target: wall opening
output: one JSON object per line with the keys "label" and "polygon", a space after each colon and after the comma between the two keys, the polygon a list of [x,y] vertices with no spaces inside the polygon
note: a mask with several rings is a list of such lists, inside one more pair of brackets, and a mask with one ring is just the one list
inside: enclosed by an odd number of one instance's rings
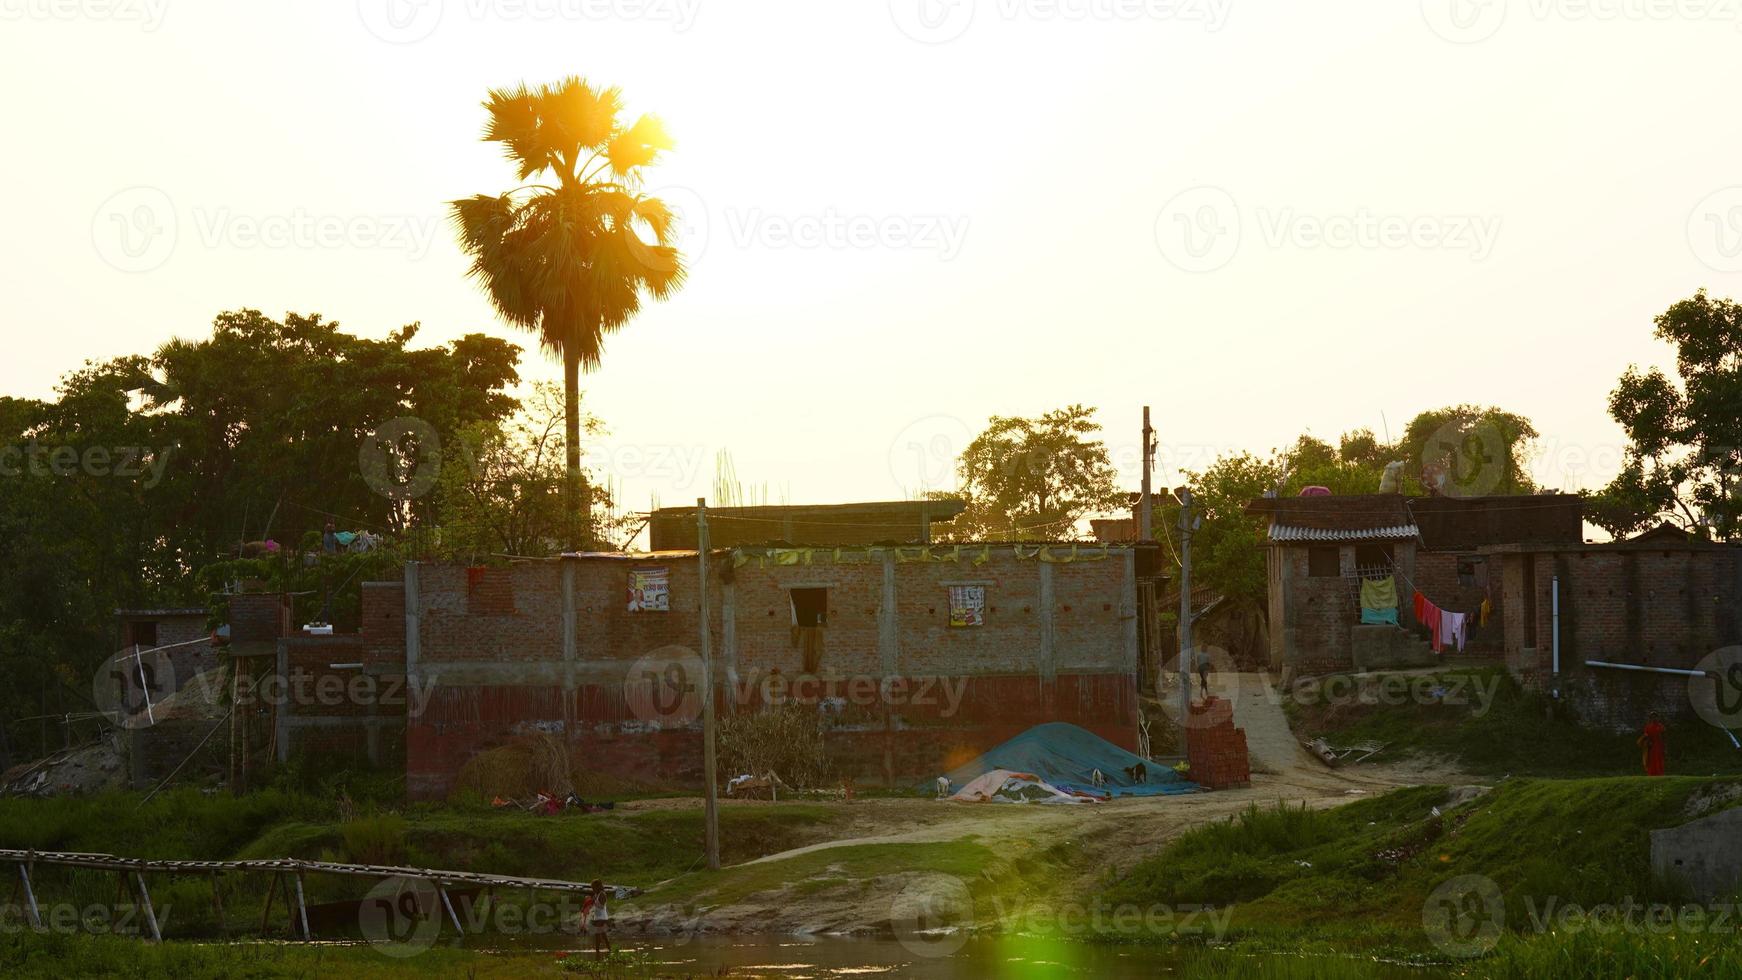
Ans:
{"label": "wall opening", "polygon": [[1330,547],[1312,547],[1308,549],[1308,577],[1340,577],[1340,551],[1339,547]]}
{"label": "wall opening", "polygon": [[148,649],[158,646],[157,621],[132,621],[127,624],[128,636],[124,645],[129,646],[137,646]]}
{"label": "wall opening", "polygon": [[827,618],[827,589],[818,587],[805,588],[794,588],[789,591],[792,612],[793,646],[801,653],[801,673],[815,675],[820,669],[820,663],[823,651],[823,639]]}

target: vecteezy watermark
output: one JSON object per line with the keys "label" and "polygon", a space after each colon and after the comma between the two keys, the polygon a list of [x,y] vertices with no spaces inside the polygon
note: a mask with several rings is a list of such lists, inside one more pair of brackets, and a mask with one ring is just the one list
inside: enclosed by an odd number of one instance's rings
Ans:
{"label": "vecteezy watermark", "polygon": [[[436,945],[446,924],[456,920],[463,935],[491,935],[507,937],[548,936],[579,933],[588,893],[578,890],[538,893],[523,902],[508,896],[449,890],[445,899],[430,880],[395,875],[377,882],[358,905],[358,922],[363,939],[375,950],[393,958],[410,958]],[[668,908],[655,910],[638,907],[630,902],[638,890],[607,886],[613,921],[638,920],[673,944],[683,944],[700,932],[700,915],[678,915]]]}
{"label": "vecteezy watermark", "polygon": [[80,475],[102,478],[143,479],[141,489],[151,490],[161,482],[174,447],[150,448],[152,447],[43,445],[32,439],[22,445],[0,446],[0,479],[26,476],[65,478]]}
{"label": "vecteezy watermark", "polygon": [[[1502,676],[1450,671],[1438,674],[1413,675],[1389,673],[1347,674],[1292,678],[1279,683],[1262,674],[1243,673],[1225,647],[1200,646],[1189,654],[1193,702],[1201,701],[1205,695],[1233,703],[1258,701],[1278,708],[1287,704],[1303,707],[1373,707],[1438,706],[1468,709],[1470,718],[1485,718],[1497,700],[1503,680]],[[1178,692],[1180,659],[1177,655],[1162,665],[1157,681],[1162,709],[1174,722],[1193,728],[1213,726],[1225,719],[1211,712],[1192,712],[1182,720]]]}
{"label": "vecteezy watermark", "polygon": [[659,480],[680,490],[697,484],[710,447],[698,444],[687,445],[631,443],[589,444],[582,453],[582,465],[584,469],[620,479],[631,478]]}
{"label": "vecteezy watermark", "polygon": [[894,488],[902,493],[919,494],[930,491],[954,489],[957,463],[961,453],[974,438],[974,433],[965,421],[955,416],[940,414],[917,419],[906,426],[892,440],[887,453],[888,466]]}
{"label": "vecteezy watermark", "polygon": [[153,32],[162,25],[168,6],[168,0],[0,0],[0,21],[95,21],[138,25],[143,32]]}
{"label": "vecteezy watermark", "polygon": [[[444,219],[441,215],[349,214],[320,214],[299,207],[282,214],[246,214],[227,207],[193,206],[186,215],[197,244],[208,249],[330,250],[337,249],[389,250],[403,252],[415,260],[426,257],[440,233]],[[92,218],[92,241],[101,259],[122,272],[149,272],[166,264],[178,246],[184,222],[174,200],[161,188],[138,186],[119,191],[100,203]]]}
{"label": "vecteezy watermark", "polygon": [[[1563,901],[1559,896],[1518,895],[1525,918],[1510,925],[1539,936],[1550,932],[1640,935],[1701,934],[1734,936],[1742,929],[1737,906],[1734,902],[1683,903],[1642,902],[1629,895],[1616,901],[1590,904]],[[1492,952],[1509,925],[1505,897],[1495,880],[1481,874],[1466,874],[1444,881],[1431,892],[1423,906],[1423,927],[1434,946],[1446,955],[1467,959]]]}
{"label": "vecteezy watermark", "polygon": [[[64,903],[38,903],[35,909],[35,922],[31,918],[31,909],[20,901],[0,902],[0,934],[15,935],[28,932],[68,935],[87,934],[149,937],[149,926],[141,906]],[[160,933],[166,927],[173,913],[172,905],[155,906],[152,913]]]}
{"label": "vecteezy watermark", "polygon": [[1273,250],[1386,251],[1416,250],[1466,253],[1472,261],[1483,261],[1491,255],[1500,231],[1501,217],[1466,214],[1414,215],[1377,212],[1363,206],[1347,213],[1308,214],[1291,207],[1258,206],[1246,215],[1230,191],[1208,185],[1186,189],[1167,201],[1156,213],[1153,231],[1158,250],[1174,266],[1188,272],[1212,272],[1233,262],[1254,227],[1261,244]]}
{"label": "vecteezy watermark", "polygon": [[1702,659],[1695,667],[1704,676],[1690,677],[1688,681],[1689,698],[1697,714],[1708,723],[1727,731],[1742,727],[1742,646],[1727,646],[1714,651]]}
{"label": "vecteezy watermark", "polygon": [[1512,462],[1506,437],[1497,424],[1480,420],[1472,424],[1454,419],[1442,425],[1424,442],[1420,462],[1420,481],[1440,496],[1471,497],[1492,494],[1504,482]]}
{"label": "vecteezy watermark", "polygon": [[1207,32],[1219,31],[1227,22],[1234,0],[888,0],[891,19],[898,30],[911,39],[925,44],[940,44],[960,38],[975,22],[982,9],[991,18],[1012,22],[1019,20],[1048,23],[1100,22],[1122,24],[1145,22],[1174,22],[1201,26]]}
{"label": "vecteezy watermark", "polygon": [[934,214],[895,215],[846,214],[829,207],[819,214],[784,215],[753,208],[725,210],[726,228],[734,246],[744,248],[818,250],[816,249],[918,251],[936,252],[943,261],[950,261],[959,255],[970,225],[967,216]]}
{"label": "vecteezy watermark", "polygon": [[93,244],[100,257],[111,266],[123,272],[149,272],[163,265],[173,253],[177,242],[178,222],[175,206],[167,193],[156,187],[138,186],[118,191],[100,203],[93,214],[91,230]]}
{"label": "vecteezy watermark", "polygon": [[[956,716],[965,697],[967,677],[938,675],[887,677],[835,673],[787,675],[776,669],[761,669],[719,678],[719,689],[739,711],[798,706],[815,708],[820,714],[842,716],[853,710],[885,707],[917,708],[942,719]],[[623,678],[624,698],[636,720],[653,727],[680,727],[694,723],[701,716],[705,678],[703,661],[685,646],[668,646],[635,659]]]}
{"label": "vecteezy watermark", "polygon": [[357,0],[358,16],[366,29],[380,40],[396,44],[416,43],[429,37],[447,21],[466,21],[475,26],[486,22],[598,24],[640,22],[666,25],[677,34],[692,28],[700,12],[701,0]]}
{"label": "vecteezy watermark", "polygon": [[1742,26],[1742,5],[1735,0],[1419,0],[1422,14],[1429,28],[1442,39],[1461,44],[1476,43],[1494,37],[1515,13],[1528,17],[1540,23],[1552,20],[1633,23],[1684,21],[1693,22],[1727,21]]}
{"label": "vecteezy watermark", "polygon": [[1715,191],[1696,205],[1690,213],[1687,224],[1687,234],[1690,247],[1696,257],[1707,266],[1718,272],[1731,273],[1742,271],[1742,186],[1732,186]]}
{"label": "vecteezy watermark", "polygon": [[1432,890],[1423,906],[1422,915],[1423,928],[1432,944],[1446,955],[1465,958],[1483,955],[1494,948],[1505,928],[1505,907],[1502,893],[1494,881],[1482,875],[1462,875],[1443,882]]}
{"label": "vecteezy watermark", "polygon": [[984,931],[1077,939],[1121,939],[1185,937],[1217,942],[1226,936],[1233,909],[1199,904],[1162,904],[1110,903],[1100,898],[1087,902],[990,896],[978,909],[985,914],[978,917],[973,893],[965,880],[948,874],[927,873],[910,880],[892,899],[888,923],[900,943],[913,954],[933,959],[949,956],[959,951],[974,933]]}
{"label": "vecteezy watermark", "polygon": [[382,496],[400,501],[420,498],[434,488],[440,476],[442,460],[442,439],[432,424],[417,417],[400,417],[378,426],[367,434],[360,445],[358,459],[360,471],[367,486]]}
{"label": "vecteezy watermark", "polygon": [[178,678],[172,656],[173,648],[144,648],[133,646],[119,651],[101,664],[92,679],[92,703],[118,728],[137,730],[157,724],[163,702],[179,690]]}

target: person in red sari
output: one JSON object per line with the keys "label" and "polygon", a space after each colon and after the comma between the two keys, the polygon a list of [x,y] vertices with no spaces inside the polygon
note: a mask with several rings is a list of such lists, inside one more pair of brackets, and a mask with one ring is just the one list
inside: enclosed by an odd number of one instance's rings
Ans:
{"label": "person in red sari", "polygon": [[1664,776],[1666,767],[1666,749],[1665,728],[1658,713],[1651,712],[1642,733],[1637,740],[1643,754],[1643,764],[1647,776]]}

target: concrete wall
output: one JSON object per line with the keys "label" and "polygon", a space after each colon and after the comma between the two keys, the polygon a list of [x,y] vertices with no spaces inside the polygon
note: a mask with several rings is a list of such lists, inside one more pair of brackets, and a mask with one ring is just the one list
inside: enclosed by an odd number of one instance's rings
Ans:
{"label": "concrete wall", "polygon": [[[838,770],[866,779],[921,780],[1043,721],[1064,720],[1087,727],[1128,748],[1135,748],[1137,641],[1133,552],[1113,549],[1105,559],[1050,564],[996,545],[982,557],[981,549],[932,549],[955,560],[919,560],[916,548],[788,551],[790,565],[755,556],[734,568],[729,555],[717,555],[710,577],[710,631],[721,711],[754,710],[765,694],[756,685],[774,676],[793,683],[802,675],[802,651],[795,643],[789,592],[797,588],[826,588],[828,612],[816,685],[803,688],[808,698],[852,695],[833,721],[827,744]],[[662,677],[675,664],[699,676],[698,566],[694,555],[629,560],[617,556],[516,564],[480,576],[459,566],[411,565],[406,569],[404,663],[410,689],[430,688],[427,706],[409,719],[406,744],[408,791],[419,798],[446,794],[467,759],[516,735],[537,731],[560,735],[596,769],[652,781],[697,783],[700,777],[699,726],[682,714],[650,716],[635,687],[650,672]],[[665,567],[670,581],[670,612],[628,612],[626,598],[632,568]],[[949,586],[968,584],[986,587],[985,626],[949,627]],[[392,650],[369,634],[377,670],[391,670]],[[863,697],[887,679],[893,693]]]}
{"label": "concrete wall", "polygon": [[1667,878],[1679,878],[1687,884],[1696,899],[1711,901],[1731,895],[1742,885],[1742,849],[1735,845],[1742,837],[1742,810],[1733,808],[1681,826],[1651,831],[1651,855],[1654,872]]}

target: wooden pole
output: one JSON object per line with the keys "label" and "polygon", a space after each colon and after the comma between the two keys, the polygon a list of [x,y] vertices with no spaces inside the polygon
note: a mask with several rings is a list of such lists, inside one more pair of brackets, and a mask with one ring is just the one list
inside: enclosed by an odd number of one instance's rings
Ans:
{"label": "wooden pole", "polygon": [[213,904],[221,934],[227,936],[228,932],[226,919],[221,894],[221,873],[213,871],[211,877]]}
{"label": "wooden pole", "polygon": [[270,882],[261,918],[260,932],[263,939],[267,934],[270,913],[276,892],[279,886],[282,873],[276,871],[271,882]]}
{"label": "wooden pole", "polygon": [[709,545],[705,498],[697,498],[700,631],[700,647],[703,670],[702,702],[704,731],[705,821],[705,854],[707,867],[712,871],[720,868],[717,801],[716,746],[713,665],[711,651],[711,631],[708,589],[709,571]]}

